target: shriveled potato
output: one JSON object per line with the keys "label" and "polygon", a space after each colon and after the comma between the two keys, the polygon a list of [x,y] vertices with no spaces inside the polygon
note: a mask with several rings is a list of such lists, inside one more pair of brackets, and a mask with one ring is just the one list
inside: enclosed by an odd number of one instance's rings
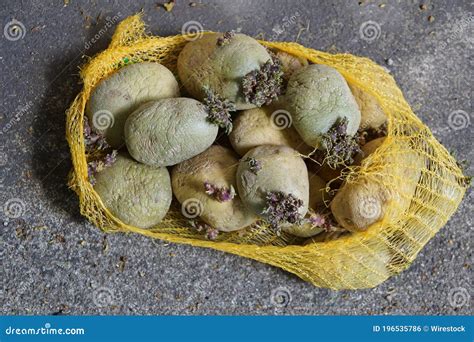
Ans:
{"label": "shriveled potato", "polygon": [[282,110],[277,106],[263,106],[263,107],[251,109],[240,112],[234,120],[233,125],[233,130],[229,136],[230,141],[234,149],[239,155],[243,155],[251,149],[261,145],[283,145],[291,147],[304,154],[311,152],[312,148],[304,143],[297,132],[291,125],[291,118],[286,110]]}
{"label": "shriveled potato", "polygon": [[105,135],[107,141],[113,148],[119,148],[124,143],[123,132],[126,119],[132,112],[145,102],[165,98],[178,97],[180,94],[178,84],[173,74],[164,66],[158,63],[145,62],[125,66],[107,78],[103,80],[96,86],[92,92],[86,107],[86,114],[92,127],[97,131]]}
{"label": "shriveled potato", "polygon": [[325,134],[341,120],[345,118],[347,126],[345,134],[352,136],[357,132],[360,122],[360,112],[357,104],[343,76],[335,69],[328,66],[315,64],[309,65],[296,71],[291,77],[289,81],[285,97],[287,108],[293,117],[293,125],[307,144],[316,148],[323,148],[323,135]]}
{"label": "shriveled potato", "polygon": [[364,130],[371,128],[376,129],[378,128],[387,122],[387,117],[380,106],[375,97],[364,91],[358,87],[354,85],[349,85],[351,91],[359,107],[361,113],[361,117],[360,128]]}
{"label": "shriveled potato", "polygon": [[[397,153],[392,153],[385,156],[376,165],[380,165],[376,174],[361,174],[355,179],[345,183],[339,190],[331,203],[331,209],[335,218],[340,225],[350,231],[365,231],[369,226],[382,220],[389,222],[394,222],[407,210],[410,204],[410,199],[414,193],[421,174],[421,170],[425,164],[424,158],[415,151],[410,149],[409,143],[398,142],[399,146],[394,146],[391,151],[398,149]],[[393,178],[387,175],[394,175]]]}
{"label": "shriveled potato", "polygon": [[172,197],[172,192],[170,178],[167,168],[161,167],[154,167],[141,164],[133,160],[128,154],[120,153],[117,157],[116,162],[96,175],[96,181],[94,188],[99,195],[106,208],[116,217],[120,219],[123,223],[142,228],[149,228],[159,223],[166,214],[170,206]]}
{"label": "shriveled potato", "polygon": [[236,109],[240,110],[258,107],[257,105],[247,102],[242,91],[242,78],[252,71],[259,70],[263,64],[272,60],[267,50],[254,39],[244,34],[230,34],[225,40],[222,33],[208,33],[199,39],[187,43],[179,55],[177,64],[179,77],[187,91],[196,99],[204,100],[206,96],[205,90],[206,88],[221,97],[235,103]]}
{"label": "shriveled potato", "polygon": [[307,213],[309,199],[309,185],[307,168],[304,162],[295,150],[285,146],[263,145],[250,150],[241,160],[237,170],[237,186],[238,192],[244,204],[256,214],[266,219],[276,229],[282,225],[295,223]]}
{"label": "shriveled potato", "polygon": [[238,160],[233,152],[226,148],[220,146],[214,145],[202,153],[173,167],[172,174],[172,183],[173,191],[178,201],[184,205],[189,201],[198,201],[201,205],[202,211],[200,214],[201,219],[213,227],[221,231],[228,232],[241,229],[251,224],[256,220],[256,216],[245,206],[237,195],[234,197],[228,196],[225,202],[214,194],[206,193],[206,185],[226,191],[230,194],[231,190],[236,187],[236,172]]}
{"label": "shriveled potato", "polygon": [[288,80],[294,72],[309,64],[306,58],[300,57],[295,56],[283,51],[277,50],[275,54],[282,64],[283,72],[283,77]]}
{"label": "shriveled potato", "polygon": [[161,166],[170,166],[192,157],[206,150],[215,141],[218,131],[218,126],[209,122],[206,107],[196,100],[187,98],[173,98],[149,102],[143,105],[130,115],[126,122],[124,131],[128,150],[132,157],[138,161],[148,165]]}

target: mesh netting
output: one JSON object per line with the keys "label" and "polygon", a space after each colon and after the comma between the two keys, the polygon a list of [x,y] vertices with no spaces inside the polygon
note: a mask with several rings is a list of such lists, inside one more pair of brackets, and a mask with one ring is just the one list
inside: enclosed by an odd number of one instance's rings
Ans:
{"label": "mesh netting", "polygon": [[[305,58],[314,63],[328,65],[338,70],[350,84],[357,86],[375,97],[388,117],[388,135],[382,146],[358,167],[351,167],[346,182],[357,182],[366,179],[377,182],[389,190],[397,200],[391,201],[383,220],[371,226],[366,232],[354,233],[333,240],[303,244],[302,239],[283,234],[277,237],[268,227],[255,224],[241,231],[219,234],[218,240],[210,241],[190,226],[187,218],[181,215],[181,206],[174,202],[164,220],[154,228],[145,230],[125,224],[113,216],[106,208],[88,180],[87,158],[83,134],[83,121],[85,106],[95,85],[126,62],[154,61],[163,64],[176,74],[176,62],[180,51],[189,40],[189,36],[181,35],[166,37],[149,36],[145,32],[144,24],[138,14],[126,19],[119,24],[108,48],[90,60],[80,72],[84,84],[82,92],[76,98],[67,112],[66,134],[72,155],[73,169],[70,175],[70,186],[79,196],[81,213],[97,226],[107,232],[132,232],[167,241],[211,248],[243,256],[282,268],[317,286],[335,289],[352,289],[374,287],[393,275],[408,267],[421,249],[447,221],[457,208],[466,190],[463,175],[455,160],[433,136],[429,129],[415,116],[392,77],[381,67],[368,59],[346,54],[330,54],[307,48],[295,43],[259,41],[263,45]],[[413,163],[413,154],[417,161]]]}

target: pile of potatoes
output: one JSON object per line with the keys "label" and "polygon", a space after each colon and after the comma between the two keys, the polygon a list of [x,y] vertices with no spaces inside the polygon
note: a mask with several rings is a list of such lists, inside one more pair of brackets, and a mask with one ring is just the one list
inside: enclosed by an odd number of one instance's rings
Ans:
{"label": "pile of potatoes", "polygon": [[[106,207],[124,223],[143,228],[152,228],[164,218],[174,197],[182,204],[182,214],[218,231],[229,232],[244,229],[259,220],[268,223],[268,228],[307,238],[320,233],[335,225],[350,231],[362,231],[383,218],[385,205],[393,194],[370,183],[356,185],[333,181],[347,165],[358,164],[382,143],[383,136],[359,147],[357,137],[364,130],[377,130],[386,123],[386,117],[375,98],[348,83],[336,69],[323,65],[311,64],[307,60],[279,51],[270,51],[252,38],[243,34],[228,32],[204,34],[201,38],[187,43],[178,57],[176,76],[160,63],[144,62],[126,65],[99,83],[94,89],[86,107],[86,115],[94,130],[104,138],[111,147],[119,151],[116,161],[96,174],[94,187]],[[367,198],[378,211],[368,213],[361,205]],[[315,162],[315,155],[323,156],[322,163]],[[338,191],[333,198],[329,193],[330,187]]]}

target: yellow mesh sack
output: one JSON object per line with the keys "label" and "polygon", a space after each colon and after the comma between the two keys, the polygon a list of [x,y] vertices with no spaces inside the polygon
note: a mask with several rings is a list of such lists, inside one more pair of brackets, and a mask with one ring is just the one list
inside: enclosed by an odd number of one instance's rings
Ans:
{"label": "yellow mesh sack", "polygon": [[[154,228],[145,230],[125,224],[111,214],[106,208],[88,180],[87,163],[83,133],[83,119],[85,106],[94,87],[102,79],[112,73],[126,62],[154,61],[163,64],[176,74],[176,64],[179,53],[191,36],[180,35],[168,37],[151,36],[146,34],[144,24],[139,14],[126,19],[119,24],[108,48],[91,59],[81,70],[83,89],[73,102],[67,113],[66,135],[72,155],[73,169],[70,174],[69,186],[80,196],[80,212],[103,231],[137,233],[171,242],[211,248],[239,255],[282,268],[317,286],[335,289],[353,289],[373,287],[408,267],[422,248],[448,220],[460,203],[467,187],[464,177],[455,160],[433,136],[429,129],[415,116],[392,77],[381,67],[368,59],[346,54],[331,54],[307,48],[296,43],[259,41],[263,45],[305,58],[314,63],[328,65],[338,70],[349,83],[376,97],[388,118],[388,135],[381,147],[367,158],[360,167],[351,168],[347,177],[347,182],[357,182],[364,178],[376,181],[397,194],[399,201],[392,201],[383,220],[372,226],[365,232],[348,234],[336,239],[326,241],[322,238],[305,245],[301,239],[287,235],[276,236],[269,228],[255,224],[241,231],[220,234],[216,241],[209,241],[189,225],[188,219],[181,215],[181,206],[177,203],[173,203],[165,219]],[[410,179],[403,170],[413,168],[421,170],[421,177]],[[407,152],[417,153],[423,164],[412,163],[405,156]],[[415,182],[416,192],[404,193],[405,186],[399,185]]]}

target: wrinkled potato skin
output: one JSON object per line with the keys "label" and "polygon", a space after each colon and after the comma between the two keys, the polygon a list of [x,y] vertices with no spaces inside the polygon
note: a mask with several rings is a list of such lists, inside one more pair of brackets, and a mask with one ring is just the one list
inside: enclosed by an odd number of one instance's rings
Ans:
{"label": "wrinkled potato skin", "polygon": [[292,225],[282,226],[282,230],[290,234],[300,237],[304,238],[308,238],[316,235],[319,234],[324,231],[324,229],[313,225],[309,223],[306,222],[300,225]]}
{"label": "wrinkled potato skin", "polygon": [[220,187],[230,188],[230,186],[236,187],[236,172],[238,160],[233,152],[226,148],[220,146],[214,145],[202,153],[175,166],[172,171],[172,185],[174,194],[180,203],[184,202],[188,199],[193,198],[199,200],[203,206],[203,211],[200,217],[205,222],[221,231],[228,232],[241,229],[255,222],[257,218],[251,211],[247,209],[237,195],[232,200],[225,202],[220,202],[209,195],[205,193],[204,184],[207,181]]}
{"label": "wrinkled potato skin", "polygon": [[294,56],[286,52],[280,51],[276,51],[275,54],[277,58],[281,61],[282,65],[283,72],[283,76],[287,81],[294,72],[308,65],[307,59],[300,57]]}
{"label": "wrinkled potato skin", "polygon": [[[421,174],[421,170],[425,164],[424,158],[415,151],[411,150],[400,153],[385,156],[385,160],[379,162],[386,171],[380,170],[381,173],[385,172],[394,174],[397,178],[394,179],[390,187],[385,186],[382,178],[377,180],[377,177],[383,177],[382,175],[371,178],[366,175],[360,175],[356,181],[351,183],[345,183],[339,190],[331,203],[331,209],[334,216],[337,221],[341,226],[350,231],[364,231],[371,225],[385,219],[391,222],[396,221],[408,208],[410,204],[410,197],[414,194],[416,186]],[[401,142],[403,151],[409,148],[409,143]],[[388,211],[389,206],[393,208],[389,213]],[[410,165],[409,169],[406,165]]]}
{"label": "wrinkled potato skin", "polygon": [[226,45],[217,46],[217,39],[223,35],[219,33],[210,33],[197,40],[187,43],[178,57],[178,75],[186,90],[195,98],[203,100],[205,95],[202,88],[207,87],[220,96],[235,103],[237,110],[255,108],[256,106],[246,102],[241,91],[241,80],[248,73],[259,68],[271,58],[265,48],[254,39],[243,34],[235,34]]}
{"label": "wrinkled potato skin", "polygon": [[380,127],[387,121],[387,117],[380,106],[375,97],[364,91],[354,85],[349,85],[351,91],[359,107],[361,113],[361,117],[360,128],[364,130],[371,128],[375,129]]}
{"label": "wrinkled potato skin", "polygon": [[[285,146],[263,145],[250,150],[241,160],[237,170],[237,189],[240,196],[245,205],[258,215],[261,215],[266,205],[265,193],[268,191],[280,191],[294,196],[302,200],[303,204],[299,211],[302,217],[306,214],[308,208],[309,198],[309,185],[307,168],[304,162],[295,150]],[[262,169],[255,175],[249,168],[247,158],[254,158],[261,163]]]}
{"label": "wrinkled potato skin", "polygon": [[274,106],[263,106],[263,107],[251,109],[240,112],[234,120],[233,125],[233,129],[229,137],[229,139],[235,151],[242,156],[247,153],[251,149],[261,145],[283,145],[291,147],[303,154],[307,154],[311,152],[312,148],[305,144],[293,127],[281,129],[272,122],[272,114],[279,109]]}
{"label": "wrinkled potato skin", "polygon": [[138,161],[148,165],[161,166],[168,166],[177,164],[202,152],[212,145],[218,133],[218,126],[211,123],[207,120],[207,112],[204,105],[194,99],[182,98],[171,98],[150,102],[142,106],[128,117],[125,127],[125,135],[127,147],[132,157]]}
{"label": "wrinkled potato skin", "polygon": [[110,210],[114,216],[120,219],[123,223],[142,228],[149,228],[159,223],[166,214],[170,206],[172,198],[172,193],[170,177],[167,169],[163,167],[153,167],[141,164],[135,161],[127,154],[121,153],[114,164],[100,172],[96,176],[96,183],[93,187],[100,197],[106,208]]}
{"label": "wrinkled potato skin", "polygon": [[291,114],[293,118],[293,124],[296,129],[304,141],[309,145],[317,148],[321,147],[321,135],[327,132],[339,118],[347,117],[348,121],[347,133],[352,136],[357,132],[360,122],[360,112],[357,104],[343,76],[336,70],[328,66],[312,64],[298,70],[290,77],[285,97],[287,109]]}
{"label": "wrinkled potato skin", "polygon": [[179,86],[173,74],[165,67],[159,63],[143,62],[125,66],[107,78],[101,81],[92,92],[91,96],[87,104],[86,111],[91,127],[93,127],[93,119],[94,113],[103,110],[109,111],[113,116],[113,125],[105,130],[95,129],[104,134],[108,143],[114,148],[118,148],[122,146],[124,142],[123,135],[123,130],[127,116],[141,105],[149,101],[165,98],[177,97],[180,95]]}

